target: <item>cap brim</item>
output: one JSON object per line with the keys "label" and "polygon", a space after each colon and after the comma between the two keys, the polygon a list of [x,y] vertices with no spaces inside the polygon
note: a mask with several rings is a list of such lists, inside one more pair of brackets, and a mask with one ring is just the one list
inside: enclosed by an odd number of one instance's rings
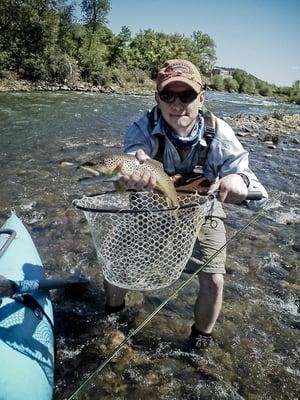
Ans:
{"label": "cap brim", "polygon": [[184,83],[187,85],[197,93],[200,93],[202,86],[200,83],[191,81],[190,79],[182,77],[173,77],[161,82],[157,87],[158,91],[162,91],[164,89],[170,84],[174,82],[179,82]]}

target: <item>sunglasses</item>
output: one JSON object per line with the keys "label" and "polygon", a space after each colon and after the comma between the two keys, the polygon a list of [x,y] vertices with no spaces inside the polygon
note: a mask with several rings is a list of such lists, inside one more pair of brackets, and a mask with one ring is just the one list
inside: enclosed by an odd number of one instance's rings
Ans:
{"label": "sunglasses", "polygon": [[193,90],[189,90],[180,92],[175,92],[166,90],[164,91],[158,92],[160,99],[164,102],[169,104],[174,103],[177,98],[179,98],[182,103],[190,103],[194,101],[197,97],[199,93],[197,93]]}

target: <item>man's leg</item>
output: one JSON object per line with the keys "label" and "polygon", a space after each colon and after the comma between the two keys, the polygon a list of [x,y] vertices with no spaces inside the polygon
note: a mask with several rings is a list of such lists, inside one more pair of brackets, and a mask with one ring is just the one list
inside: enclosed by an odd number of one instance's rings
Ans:
{"label": "man's leg", "polygon": [[222,307],[223,291],[224,279],[222,274],[218,274],[201,272],[199,275],[200,289],[195,305],[194,311],[195,319],[195,328],[199,331],[206,334],[210,334],[212,331],[216,322]]}
{"label": "man's leg", "polygon": [[[226,255],[226,249],[224,248],[199,274],[200,290],[194,307],[195,323],[192,327],[191,337],[193,347],[204,348],[208,346],[211,340],[211,334],[220,312],[222,305],[224,279]],[[187,272],[193,272],[210,259],[226,242],[226,237],[224,224],[221,218],[213,217],[213,222],[208,218],[202,227],[195,245],[191,261],[187,267]]]}
{"label": "man's leg", "polygon": [[127,291],[126,289],[120,288],[111,284],[104,279],[104,289],[106,297],[106,308],[108,309],[112,309],[116,308],[116,310],[120,307],[124,306],[125,302],[124,298]]}

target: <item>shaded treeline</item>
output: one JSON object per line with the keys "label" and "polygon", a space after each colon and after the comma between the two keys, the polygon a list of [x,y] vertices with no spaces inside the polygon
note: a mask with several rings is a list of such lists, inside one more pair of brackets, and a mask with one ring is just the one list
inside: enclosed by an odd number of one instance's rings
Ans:
{"label": "shaded treeline", "polygon": [[119,34],[115,35],[107,26],[107,20],[111,7],[109,0],[82,0],[80,4],[81,20],[75,19],[75,1],[59,0],[0,0],[0,77],[5,77],[14,72],[18,77],[36,81],[59,82],[59,83],[76,82],[83,80],[93,84],[108,87],[114,84],[126,88],[144,86],[151,88],[159,66],[168,58],[187,58],[198,66],[210,87],[214,89],[265,95],[282,95],[289,100],[300,102],[300,81],[295,82],[292,88],[288,87],[279,88],[257,79],[243,70],[234,70],[231,77],[210,74],[216,60],[216,46],[212,38],[200,30],[196,31],[189,37],[179,33],[167,34],[147,29],[133,36],[128,27],[123,26]]}

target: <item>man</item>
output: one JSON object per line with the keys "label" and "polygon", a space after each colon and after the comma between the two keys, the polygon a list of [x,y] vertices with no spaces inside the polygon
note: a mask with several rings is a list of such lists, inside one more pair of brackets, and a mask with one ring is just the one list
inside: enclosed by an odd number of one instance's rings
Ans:
{"label": "man", "polygon": [[[125,136],[125,152],[135,154],[140,163],[149,158],[160,159],[163,163],[165,171],[174,178],[175,185],[180,186],[192,181],[192,187],[200,192],[206,189],[210,193],[218,192],[218,201],[228,203],[243,203],[249,190],[261,191],[264,197],[260,200],[246,201],[249,208],[256,209],[261,208],[267,200],[268,194],[248,166],[248,154],[237,139],[229,125],[222,120],[210,115],[211,124],[216,126],[212,129],[206,129],[210,119],[199,112],[204,102],[204,92],[201,76],[197,68],[189,61],[176,59],[167,61],[158,72],[155,96],[157,106],[152,112],[147,112],[129,128]],[[206,267],[199,274],[200,289],[194,308],[195,321],[191,333],[191,343],[194,347],[205,348],[210,344],[213,329],[221,309],[222,301],[226,255],[224,250]],[[203,262],[210,258],[226,241],[223,221],[225,215],[219,202],[214,211],[214,225],[209,220],[203,225],[194,249],[194,257]],[[143,190],[153,190],[156,178],[147,171],[141,175],[137,172],[122,179],[128,189]],[[106,312],[117,312],[124,307],[125,290],[104,282],[107,299]],[[200,267],[189,263],[190,270]]]}

